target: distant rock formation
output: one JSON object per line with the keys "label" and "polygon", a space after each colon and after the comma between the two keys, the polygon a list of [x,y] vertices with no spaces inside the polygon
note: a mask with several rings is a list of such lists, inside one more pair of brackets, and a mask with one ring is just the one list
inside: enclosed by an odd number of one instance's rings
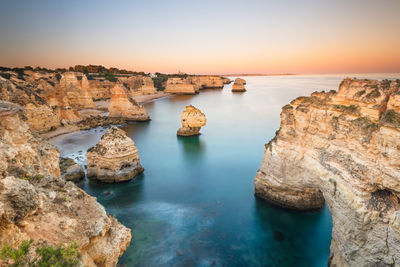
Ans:
{"label": "distant rock formation", "polygon": [[229,84],[233,81],[232,80],[226,77],[221,77],[221,78],[223,82],[223,84]]}
{"label": "distant rock formation", "polygon": [[146,121],[151,120],[145,108],[137,103],[130,95],[126,87],[121,83],[117,83],[112,90],[111,99],[109,107],[109,117],[116,118],[123,118],[129,121]]}
{"label": "distant rock formation", "polygon": [[157,92],[154,86],[154,84],[152,79],[153,78],[145,76],[140,75],[136,76],[124,77],[117,78],[129,89],[131,96],[144,95],[152,94],[156,94]]}
{"label": "distant rock formation", "polygon": [[400,80],[392,81],[345,79],[340,85],[338,91],[313,93],[310,97],[299,97],[282,108],[280,128],[276,135],[266,146],[261,166],[255,178],[255,195],[284,207],[299,210],[309,210],[322,207],[325,199],[331,212],[333,223],[331,254],[328,265],[333,266],[400,266],[400,115],[399,110]]}
{"label": "distant rock formation", "polygon": [[177,134],[177,135],[182,136],[188,136],[199,135],[199,130],[200,132],[201,127],[206,125],[206,116],[198,109],[191,105],[187,106],[181,117],[181,119],[182,127],[178,129]]}
{"label": "distant rock formation", "polygon": [[86,76],[76,72],[66,72],[61,75],[60,84],[61,90],[64,92],[68,99],[69,103],[71,107],[80,109],[85,108],[94,108],[93,100],[91,94],[89,93],[90,89],[90,85],[88,80]]}
{"label": "distant rock formation", "polygon": [[87,155],[87,178],[94,179],[107,183],[122,182],[133,179],[137,175],[143,172],[143,167],[141,166],[137,148],[135,146],[133,140],[126,136],[126,133],[122,130],[116,127],[111,127],[102,137],[96,145],[88,150]]}
{"label": "distant rock formation", "polygon": [[180,94],[194,94],[198,93],[198,87],[193,84],[188,80],[183,78],[168,78],[167,82],[166,83],[166,87],[164,91],[165,93]]}
{"label": "distant rock formation", "polygon": [[246,81],[245,80],[240,78],[236,78],[234,83],[232,87],[232,92],[245,92],[246,90],[244,85],[246,85]]}
{"label": "distant rock formation", "polygon": [[[131,239],[131,230],[122,225],[113,217],[107,214],[104,208],[92,197],[70,182],[66,182],[60,178],[59,161],[59,153],[56,148],[40,138],[29,129],[24,109],[16,104],[0,101],[0,243],[0,248],[7,244],[15,248],[25,240],[33,239],[32,247],[36,247],[44,242],[53,246],[63,245],[75,242],[79,244],[82,266],[94,267],[99,265],[108,266],[116,266],[119,258],[128,246]],[[0,260],[0,266],[6,266],[6,263]]]}
{"label": "distant rock formation", "polygon": [[83,168],[72,159],[70,158],[60,158],[60,170],[62,178],[67,181],[77,182],[81,180],[85,177],[85,174]]}
{"label": "distant rock formation", "polygon": [[222,89],[224,85],[224,83],[221,77],[219,76],[212,76],[206,75],[208,76],[188,76],[188,81],[196,86],[197,88],[202,89]]}

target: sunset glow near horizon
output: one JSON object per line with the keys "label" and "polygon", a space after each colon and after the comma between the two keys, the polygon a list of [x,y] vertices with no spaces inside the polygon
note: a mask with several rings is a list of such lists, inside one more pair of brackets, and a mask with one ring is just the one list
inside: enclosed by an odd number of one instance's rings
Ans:
{"label": "sunset glow near horizon", "polygon": [[370,0],[330,1],[309,0],[303,1],[258,1],[254,0],[232,1],[205,0],[201,1],[169,1],[165,0],[129,1],[23,1],[3,0],[0,4],[0,66],[14,67],[33,66],[52,68],[92,64],[138,71],[175,73],[179,71],[196,74],[213,73],[217,74],[238,73],[285,73],[308,74],[333,73],[400,72],[400,0],[374,1]]}

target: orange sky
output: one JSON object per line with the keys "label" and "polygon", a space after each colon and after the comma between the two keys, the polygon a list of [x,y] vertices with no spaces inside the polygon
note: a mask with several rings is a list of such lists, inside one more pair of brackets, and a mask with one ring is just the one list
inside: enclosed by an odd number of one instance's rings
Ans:
{"label": "orange sky", "polygon": [[66,2],[45,0],[31,1],[17,1],[5,0],[0,3],[0,66],[19,66],[66,67],[78,64],[98,64],[148,72],[172,72],[182,71],[190,73],[338,73],[375,72],[400,72],[400,1],[394,0],[375,1],[371,0],[333,1],[306,0],[302,1],[289,0],[273,1],[243,0],[221,1],[217,0],[191,1],[176,0],[118,1],[112,4],[108,1],[70,1]]}

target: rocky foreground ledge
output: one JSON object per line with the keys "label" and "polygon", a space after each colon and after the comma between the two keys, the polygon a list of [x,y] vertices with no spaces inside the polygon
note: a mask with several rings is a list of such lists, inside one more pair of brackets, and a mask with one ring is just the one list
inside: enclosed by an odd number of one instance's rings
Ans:
{"label": "rocky foreground ledge", "polygon": [[[27,121],[25,110],[16,104],[0,101],[0,248],[6,244],[16,248],[25,240],[34,239],[33,247],[39,246],[44,243],[54,246],[70,244],[76,242],[79,246],[79,250],[81,254],[81,262],[83,266],[116,266],[119,258],[129,245],[131,238],[131,231],[120,223],[113,217],[107,214],[103,206],[98,203],[95,198],[90,196],[71,182],[66,182],[60,177],[59,158],[59,151],[30,130]],[[0,267],[7,264],[0,260]]]}
{"label": "rocky foreground ledge", "polygon": [[261,166],[255,178],[255,194],[260,197],[286,208],[301,210],[310,210],[322,207],[325,200],[331,212],[333,223],[331,250],[329,266],[400,266],[400,80],[388,81],[345,79],[340,85],[338,91],[314,93],[309,97],[299,97],[283,108],[281,115],[281,126],[275,137],[266,146]]}

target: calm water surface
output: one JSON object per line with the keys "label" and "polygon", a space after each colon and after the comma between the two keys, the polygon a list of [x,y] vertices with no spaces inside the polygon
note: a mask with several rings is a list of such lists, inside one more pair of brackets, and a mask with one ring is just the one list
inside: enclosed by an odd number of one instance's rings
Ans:
{"label": "calm water surface", "polygon": [[[337,89],[341,80],[349,75],[246,77],[248,92],[232,94],[230,84],[223,90],[206,90],[195,96],[179,96],[156,100],[145,105],[151,117],[151,122],[130,124],[123,128],[136,143],[145,172],[131,182],[119,184],[100,184],[84,180],[80,186],[104,205],[107,211],[132,230],[133,238],[130,246],[119,261],[127,266],[326,266],[329,255],[332,221],[326,205],[320,212],[302,213],[278,209],[254,197],[253,179],[262,159],[264,144],[268,142],[279,128],[281,107],[300,95],[309,95],[312,91]],[[60,136],[51,141],[60,148],[62,156],[71,156],[84,166],[86,150],[96,144],[106,129],[99,128]],[[175,136],[180,124],[180,117],[186,105],[190,104],[199,108],[207,115],[207,125],[201,129],[201,135],[197,137],[183,138]],[[399,78],[400,75],[356,75],[363,78]]]}

